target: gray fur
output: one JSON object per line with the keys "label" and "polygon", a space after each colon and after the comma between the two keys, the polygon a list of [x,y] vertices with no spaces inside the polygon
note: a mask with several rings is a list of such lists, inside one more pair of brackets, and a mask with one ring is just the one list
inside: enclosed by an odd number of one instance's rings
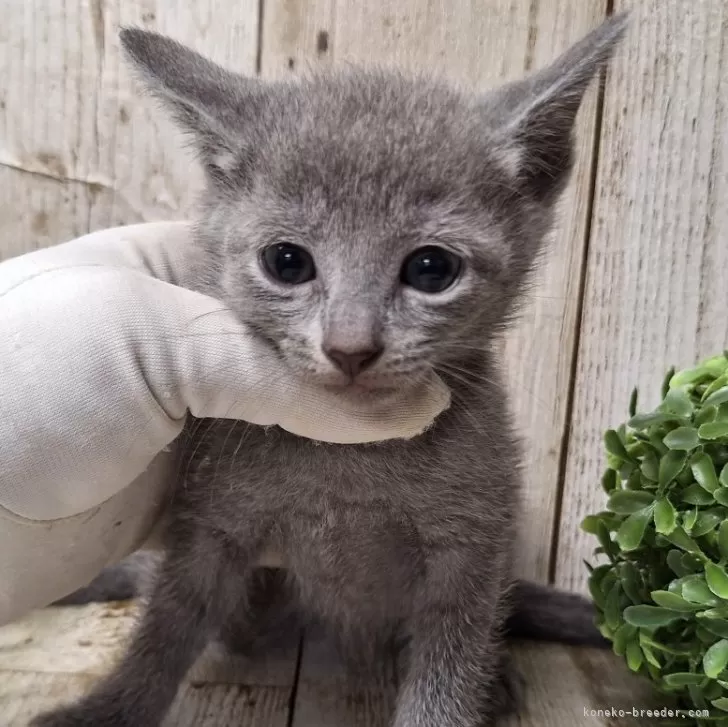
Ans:
{"label": "gray fur", "polygon": [[[489,95],[473,95],[432,79],[357,68],[269,84],[226,72],[169,39],[139,30],[123,30],[121,42],[153,93],[189,133],[210,181],[197,226],[199,268],[188,284],[223,299],[286,363],[291,375],[338,388],[347,396],[386,396],[436,369],[453,390],[453,404],[425,434],[413,440],[356,446],[321,445],[278,430],[222,421],[191,422],[166,538],[166,554],[141,625],[121,665],[80,704],[36,720],[36,727],[157,727],[174,697],[182,677],[210,638],[221,633],[241,644],[252,643],[278,598],[336,631],[344,648],[364,663],[393,638],[408,639],[410,658],[392,723],[394,727],[472,727],[490,723],[507,704],[502,635],[509,612],[522,456],[512,431],[494,343],[508,322],[553,222],[554,206],[571,170],[573,120],[588,84],[606,64],[626,25],[623,15],[604,24],[544,72]],[[424,295],[399,283],[403,258],[425,244],[443,245],[465,260],[462,278],[444,293]],[[264,246],[284,241],[306,247],[316,260],[317,279],[292,288],[273,282],[262,271],[258,257]],[[356,378],[355,387],[321,352],[328,339],[355,348],[374,337],[384,349],[377,361]],[[285,555],[288,576],[262,588],[254,567],[261,550],[271,546]]]}

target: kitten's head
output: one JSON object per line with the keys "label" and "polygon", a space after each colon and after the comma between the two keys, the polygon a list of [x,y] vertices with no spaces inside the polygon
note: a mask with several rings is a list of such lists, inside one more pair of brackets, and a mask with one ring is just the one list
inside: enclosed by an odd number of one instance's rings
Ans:
{"label": "kitten's head", "polygon": [[625,27],[624,15],[603,24],[544,71],[484,95],[467,93],[439,81],[376,70],[350,69],[271,84],[231,73],[167,38],[137,29],[122,30],[122,44],[149,87],[190,135],[206,171],[208,182],[199,229],[208,287],[285,358],[292,372],[330,386],[351,386],[351,391],[396,389],[416,381],[426,372],[460,365],[479,352],[507,319],[552,223],[554,205],[566,183],[573,161],[572,133],[575,117],[588,84],[607,62]]}

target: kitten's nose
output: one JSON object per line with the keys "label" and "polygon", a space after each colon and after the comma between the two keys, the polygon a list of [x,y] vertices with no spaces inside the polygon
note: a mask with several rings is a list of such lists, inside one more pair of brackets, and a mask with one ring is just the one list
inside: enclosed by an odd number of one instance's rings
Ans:
{"label": "kitten's nose", "polygon": [[351,351],[346,351],[335,348],[324,348],[324,352],[329,359],[343,372],[352,379],[375,363],[380,356],[383,350],[380,346],[370,348]]}

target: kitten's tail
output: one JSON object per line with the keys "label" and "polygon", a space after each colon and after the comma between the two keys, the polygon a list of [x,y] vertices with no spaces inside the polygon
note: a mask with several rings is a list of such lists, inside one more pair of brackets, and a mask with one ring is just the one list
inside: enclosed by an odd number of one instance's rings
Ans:
{"label": "kitten's tail", "polygon": [[56,601],[51,605],[62,606],[74,606],[97,602],[107,602],[131,600],[141,595],[147,580],[151,577],[161,561],[161,557],[158,553],[149,551],[138,551],[117,564],[106,568],[89,584]]}
{"label": "kitten's tail", "polygon": [[515,584],[511,592],[511,611],[506,623],[506,636],[512,638],[521,638],[556,642],[573,645],[587,645],[605,648],[610,644],[601,634],[594,623],[595,609],[592,603],[582,596],[532,582],[519,580]]}

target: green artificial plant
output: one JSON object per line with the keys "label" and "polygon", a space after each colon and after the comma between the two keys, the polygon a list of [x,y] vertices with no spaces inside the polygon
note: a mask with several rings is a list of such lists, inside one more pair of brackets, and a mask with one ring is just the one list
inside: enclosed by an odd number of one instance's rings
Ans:
{"label": "green artificial plant", "polygon": [[728,351],[689,370],[668,373],[662,388],[663,401],[653,412],[637,412],[637,391],[633,392],[627,423],[604,433],[607,467],[601,481],[608,498],[605,510],[585,517],[581,527],[600,541],[595,553],[603,564],[589,567],[589,588],[597,608],[597,624],[617,654],[623,656],[631,670],[648,676],[659,690],[672,696],[681,708],[709,710],[711,717],[696,719],[692,724],[728,727]]}

